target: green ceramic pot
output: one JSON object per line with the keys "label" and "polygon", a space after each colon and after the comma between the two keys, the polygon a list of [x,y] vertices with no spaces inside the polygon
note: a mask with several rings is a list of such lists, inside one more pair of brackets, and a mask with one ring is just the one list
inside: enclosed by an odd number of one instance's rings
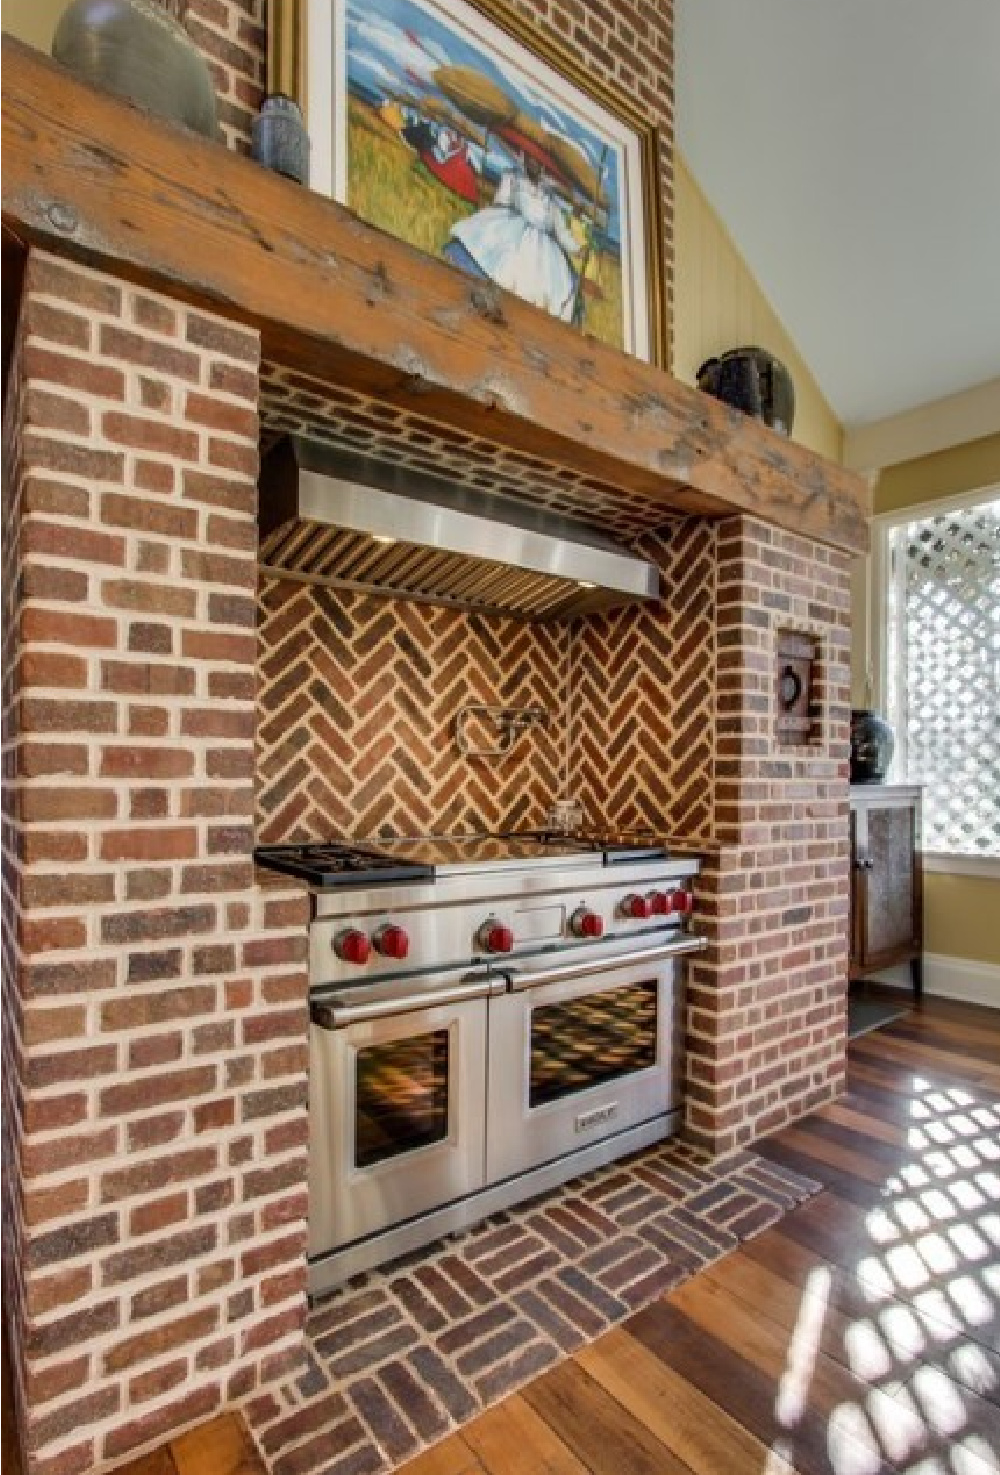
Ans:
{"label": "green ceramic pot", "polygon": [[181,124],[208,137],[217,137],[215,90],[208,64],[172,11],[154,0],[72,0],[57,25],[51,55],[87,82],[126,98],[156,115]]}

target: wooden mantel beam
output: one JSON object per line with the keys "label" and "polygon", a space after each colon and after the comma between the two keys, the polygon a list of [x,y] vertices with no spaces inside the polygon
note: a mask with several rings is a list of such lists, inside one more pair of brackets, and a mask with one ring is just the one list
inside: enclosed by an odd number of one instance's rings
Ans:
{"label": "wooden mantel beam", "polygon": [[82,84],[47,57],[4,35],[2,222],[18,237],[259,327],[267,358],[640,493],[670,509],[720,514],[744,511],[854,553],[867,548],[868,491],[864,481],[648,365],[587,339],[545,314],[366,225],[344,208],[282,179],[253,162]]}

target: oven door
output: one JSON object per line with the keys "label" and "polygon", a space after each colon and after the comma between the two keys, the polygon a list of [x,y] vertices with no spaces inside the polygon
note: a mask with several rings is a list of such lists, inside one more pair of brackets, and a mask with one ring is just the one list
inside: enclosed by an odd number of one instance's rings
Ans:
{"label": "oven door", "polygon": [[684,1028],[679,957],[705,947],[702,938],[674,936],[619,955],[511,974],[512,991],[491,1003],[487,1175],[492,1183],[550,1161],[668,1113],[679,1106]]}
{"label": "oven door", "polygon": [[313,1258],[472,1192],[483,1186],[485,1157],[484,1081],[486,1068],[487,998],[503,982],[485,974],[455,975],[412,981],[384,981],[325,995],[312,1001],[310,1038],[309,1253]]}

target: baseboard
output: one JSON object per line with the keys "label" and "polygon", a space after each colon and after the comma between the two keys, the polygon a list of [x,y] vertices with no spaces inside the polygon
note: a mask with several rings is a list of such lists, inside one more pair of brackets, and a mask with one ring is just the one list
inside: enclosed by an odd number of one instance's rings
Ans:
{"label": "baseboard", "polygon": [[[948,955],[925,953],[923,975],[925,994],[995,1008],[1000,1008],[1000,965],[981,962]],[[912,984],[909,966],[904,964],[884,970],[874,976],[875,981],[911,991]]]}

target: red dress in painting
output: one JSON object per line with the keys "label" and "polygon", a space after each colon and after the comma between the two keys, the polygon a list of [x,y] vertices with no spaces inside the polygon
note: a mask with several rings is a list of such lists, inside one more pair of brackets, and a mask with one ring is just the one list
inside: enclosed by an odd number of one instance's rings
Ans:
{"label": "red dress in painting", "polygon": [[468,155],[467,145],[459,138],[451,147],[422,151],[420,155],[421,161],[430,172],[455,194],[473,204],[478,204],[478,179]]}

